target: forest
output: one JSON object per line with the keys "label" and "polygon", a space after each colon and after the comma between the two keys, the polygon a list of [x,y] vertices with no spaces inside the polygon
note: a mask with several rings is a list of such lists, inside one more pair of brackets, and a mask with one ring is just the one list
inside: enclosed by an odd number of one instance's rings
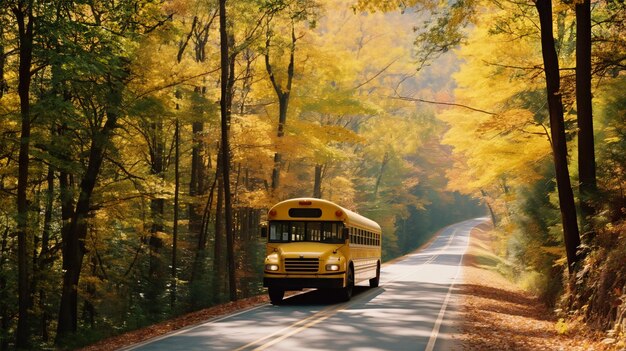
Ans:
{"label": "forest", "polygon": [[384,261],[414,250],[444,226],[471,217],[490,216],[499,235],[499,252],[510,263],[500,269],[563,313],[564,318],[579,319],[601,330],[613,327],[622,308],[618,302],[626,283],[626,95],[626,5],[619,1],[536,1],[327,0],[0,0],[0,349],[70,349],[192,311],[263,293],[261,281],[264,243],[259,234],[268,208],[280,200],[302,196],[328,199],[377,221],[383,229]]}

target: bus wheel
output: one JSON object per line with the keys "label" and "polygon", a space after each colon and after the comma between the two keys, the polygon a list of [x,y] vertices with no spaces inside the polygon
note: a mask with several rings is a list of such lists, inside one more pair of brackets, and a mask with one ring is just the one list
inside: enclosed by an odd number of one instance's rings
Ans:
{"label": "bus wheel", "polygon": [[379,286],[380,278],[380,262],[377,263],[376,277],[369,280],[369,284],[371,288],[374,288]]}
{"label": "bus wheel", "polygon": [[340,293],[339,296],[342,301],[346,301],[350,300],[351,297],[353,292],[354,282],[354,272],[352,267],[350,267],[347,274],[347,282],[346,287],[340,289]]}
{"label": "bus wheel", "polygon": [[280,288],[273,287],[269,287],[268,289],[268,293],[270,298],[271,303],[274,305],[278,305],[282,302],[284,295],[284,290]]}

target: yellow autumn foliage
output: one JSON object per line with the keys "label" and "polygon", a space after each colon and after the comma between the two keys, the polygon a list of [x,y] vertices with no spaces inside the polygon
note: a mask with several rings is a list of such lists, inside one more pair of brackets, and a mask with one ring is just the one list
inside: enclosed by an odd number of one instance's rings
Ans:
{"label": "yellow autumn foliage", "polygon": [[540,178],[538,166],[547,158],[551,158],[551,148],[546,126],[541,123],[546,118],[524,101],[524,95],[542,89],[540,79],[534,79],[541,60],[536,41],[532,39],[516,39],[505,33],[493,34],[492,24],[505,14],[505,10],[484,10],[482,19],[471,32],[467,44],[456,52],[463,61],[460,71],[453,76],[458,85],[454,92],[456,103],[473,108],[455,107],[439,113],[438,117],[448,123],[450,127],[444,138],[444,142],[452,146],[459,159],[448,174],[450,188],[469,194],[496,186],[505,178],[508,185],[529,183]]}

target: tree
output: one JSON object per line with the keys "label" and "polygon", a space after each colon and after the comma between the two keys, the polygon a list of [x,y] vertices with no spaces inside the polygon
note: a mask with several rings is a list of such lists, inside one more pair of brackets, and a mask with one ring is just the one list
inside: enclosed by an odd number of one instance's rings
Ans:
{"label": "tree", "polygon": [[[68,31],[67,43],[78,42],[64,50],[72,50],[76,60],[65,68],[69,71],[64,72],[68,77],[73,74],[83,78],[71,82],[78,96],[75,97],[90,127],[85,131],[90,141],[85,169],[80,178],[76,203],[67,207],[69,219],[62,228],[63,248],[63,282],[57,329],[56,344],[62,344],[65,338],[77,331],[78,307],[78,287],[85,254],[89,215],[92,210],[92,198],[104,161],[106,153],[110,146],[119,121],[124,116],[123,103],[124,93],[131,74],[130,50],[121,42],[98,30],[103,26],[108,26],[114,30],[119,30],[119,36],[135,39],[146,31],[150,31],[162,24],[161,15],[155,10],[155,17],[145,21],[137,19],[136,26],[126,26],[126,22],[132,22],[145,11],[153,11],[150,4],[140,1],[136,1],[120,7],[110,4],[99,4],[103,7],[91,8],[97,14],[119,14],[120,16],[105,17],[111,22],[101,23],[102,17],[83,17],[81,11],[85,9],[81,7],[70,7],[65,10],[76,13],[75,18],[65,18],[67,26],[77,32]],[[92,62],[97,56],[99,65],[85,65],[84,62]],[[82,31],[89,32],[91,36],[73,36]]]}
{"label": "tree", "polygon": [[33,30],[34,26],[33,1],[21,0],[14,4],[12,9],[18,25],[19,51],[19,78],[18,91],[20,99],[21,123],[19,158],[19,170],[17,196],[17,225],[18,247],[19,310],[16,345],[19,348],[27,348],[29,341],[29,313],[30,301],[29,252],[31,243],[28,226],[28,206],[27,193],[29,170],[30,140],[31,132],[30,97],[31,69],[33,50]]}
{"label": "tree", "polygon": [[[295,59],[296,43],[299,38],[296,34],[296,23],[306,21],[314,22],[316,4],[313,2],[282,1],[271,5],[269,10],[270,16],[266,21],[266,26],[265,49],[264,53],[265,61],[265,67],[271,83],[278,98],[279,108],[279,115],[277,131],[278,139],[283,136],[286,122],[289,103],[295,71]],[[274,17],[282,12],[286,12],[288,17],[287,19],[290,36],[288,46],[288,62],[286,76],[281,83],[277,77],[275,65],[271,63],[270,57],[270,53],[277,26],[270,23],[277,21]],[[279,186],[282,157],[281,152],[276,152],[274,156],[274,166],[271,179],[271,187],[272,191],[276,191]],[[279,48],[278,52],[281,52],[283,48]]]}
{"label": "tree", "polygon": [[[287,81],[284,88],[277,82],[274,74],[272,65],[270,64],[269,53],[271,38],[269,27],[267,31],[265,61],[266,69],[273,87],[278,97],[279,107],[279,120],[278,124],[277,135],[280,139],[284,134],[284,128],[286,121],[288,108],[294,73],[294,64],[295,46],[297,39],[295,35],[295,31],[292,21],[291,36],[291,40],[288,69],[287,70]],[[276,152],[274,156],[274,166],[271,179],[271,186],[272,190],[276,190],[279,186],[280,172],[282,157],[280,153]]]}
{"label": "tree", "polygon": [[110,88],[107,93],[106,122],[95,131],[89,154],[88,166],[80,184],[80,193],[70,221],[64,229],[63,239],[65,244],[63,252],[63,266],[65,270],[57,331],[57,339],[59,343],[63,338],[77,330],[77,312],[78,294],[77,289],[85,253],[85,246],[84,242],[87,234],[87,219],[90,208],[90,202],[99,172],[101,168],[108,142],[120,116],[120,108],[126,76],[125,67],[119,67],[117,72],[109,77],[107,84]]}
{"label": "tree", "polygon": [[236,271],[234,252],[234,242],[232,208],[232,195],[230,185],[230,152],[229,133],[232,103],[232,89],[231,91],[232,71],[231,58],[229,54],[229,47],[227,27],[226,6],[226,0],[219,0],[220,56],[221,77],[220,84],[220,103],[221,125],[221,158],[222,172],[221,177],[224,185],[225,213],[224,211],[226,233],[227,253],[227,258],[229,273],[229,289],[231,302],[237,300]]}
{"label": "tree", "polygon": [[554,42],[552,18],[552,5],[551,0],[537,0],[535,4],[540,19],[541,43],[546,83],[552,145],[554,162],[563,228],[563,232],[569,272],[573,271],[578,260],[577,250],[580,244],[580,238],[576,216],[576,211],[567,162],[567,149],[565,135],[565,129],[563,117],[563,106],[561,98],[559,64]]}
{"label": "tree", "polygon": [[178,262],[177,258],[178,250],[178,236],[179,216],[180,170],[180,127],[178,119],[175,122],[174,140],[175,146],[175,156],[174,154],[175,170],[174,211],[173,220],[172,246],[171,269],[171,275],[170,308],[173,309],[175,305],[177,297],[177,278]]}
{"label": "tree", "polygon": [[[577,250],[580,243],[580,238],[576,216],[576,211],[569,173],[567,166],[567,147],[565,137],[565,127],[563,115],[563,105],[561,96],[559,66],[553,34],[552,1],[537,0],[535,4],[540,20],[541,41],[546,82],[554,164],[557,177],[557,184],[562,215],[563,232],[570,272],[577,259]],[[474,2],[458,2],[446,8],[442,16],[435,21],[430,21],[422,35],[418,38],[417,42],[426,52],[425,60],[442,53],[462,42],[464,35],[461,30],[471,21],[473,14]],[[374,2],[373,6],[383,6],[377,2]],[[504,30],[511,28],[509,24]],[[517,18],[511,22],[516,23]],[[416,5],[414,2],[408,5]]]}
{"label": "tree", "polygon": [[576,97],[578,132],[578,164],[580,203],[583,231],[593,233],[588,223],[589,218],[594,215],[592,200],[597,190],[594,134],[593,125],[592,102],[591,82],[592,78],[591,54],[592,48],[591,21],[591,8],[589,0],[575,3],[576,17]]}

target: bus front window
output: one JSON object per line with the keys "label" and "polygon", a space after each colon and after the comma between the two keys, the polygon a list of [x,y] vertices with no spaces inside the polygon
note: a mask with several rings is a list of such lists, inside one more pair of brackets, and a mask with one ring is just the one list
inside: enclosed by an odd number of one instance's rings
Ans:
{"label": "bus front window", "polygon": [[306,237],[306,226],[304,222],[291,222],[291,240],[289,241],[305,241]]}
{"label": "bus front window", "polygon": [[269,241],[272,242],[289,242],[289,229],[288,222],[273,222],[270,226],[270,230]]}
{"label": "bus front window", "polygon": [[269,227],[269,242],[306,242],[343,243],[341,232],[343,227],[343,222],[297,221],[271,221]]}

